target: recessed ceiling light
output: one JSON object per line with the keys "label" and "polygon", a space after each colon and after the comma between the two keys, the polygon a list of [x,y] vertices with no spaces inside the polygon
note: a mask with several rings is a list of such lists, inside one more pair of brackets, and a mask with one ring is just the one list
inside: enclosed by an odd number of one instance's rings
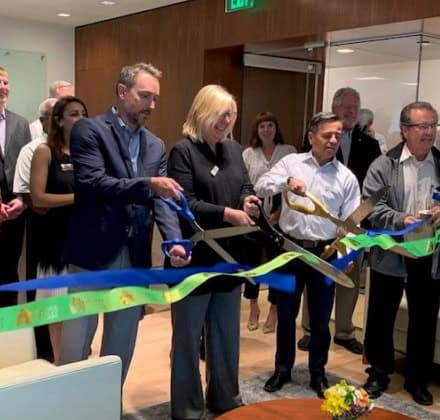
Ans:
{"label": "recessed ceiling light", "polygon": [[72,16],[68,13],[58,13],[57,16],[65,18]]}
{"label": "recessed ceiling light", "polygon": [[342,49],[337,49],[336,51],[341,54],[347,54],[354,53],[354,50],[349,48],[340,48]]}
{"label": "recessed ceiling light", "polygon": [[432,43],[428,40],[420,40],[416,42],[418,43],[416,44],[419,44],[423,46],[430,46],[431,44]]}
{"label": "recessed ceiling light", "polygon": [[102,5],[109,6],[115,5],[117,3],[114,1],[104,0],[100,2]]}
{"label": "recessed ceiling light", "polygon": [[373,76],[365,76],[363,77],[353,77],[353,80],[384,80],[384,78],[383,77]]}
{"label": "recessed ceiling light", "polygon": [[410,86],[417,86],[417,82],[402,82],[403,85]]}

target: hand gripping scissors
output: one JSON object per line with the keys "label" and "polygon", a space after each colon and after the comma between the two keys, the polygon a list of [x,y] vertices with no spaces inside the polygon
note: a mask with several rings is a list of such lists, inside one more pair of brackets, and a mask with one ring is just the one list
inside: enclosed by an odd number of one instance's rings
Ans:
{"label": "hand gripping scissors", "polygon": [[[297,204],[290,201],[288,195],[291,191],[287,189],[283,191],[283,196],[286,203],[289,208],[308,215],[313,215],[329,219],[338,227],[338,232],[343,238],[347,233],[360,234],[367,233],[367,230],[358,226],[371,212],[377,203],[388,190],[390,186],[384,186],[359,205],[345,220],[341,220],[333,216],[327,208],[319,199],[309,192],[304,194],[312,203],[314,207],[310,208],[301,204]],[[326,247],[320,257],[325,259],[332,255],[335,249],[342,254],[347,254],[346,247],[340,242],[341,236],[332,243]],[[398,246],[394,246],[389,250],[408,257],[412,257],[406,250]]]}
{"label": "hand gripping scissors", "polygon": [[[182,245],[185,249],[187,257],[197,242],[202,241],[206,243],[212,249],[225,261],[229,263],[238,263],[215,239],[225,238],[242,235],[261,230],[255,226],[248,226],[230,227],[207,230],[204,230],[197,222],[194,215],[188,207],[188,203],[183,193],[179,193],[179,199],[180,205],[172,199],[166,198],[161,198],[167,205],[181,217],[188,221],[196,233],[189,239],[173,239],[162,242],[161,248],[165,255],[169,256],[169,249],[174,245]],[[248,280],[255,284],[250,278]]]}

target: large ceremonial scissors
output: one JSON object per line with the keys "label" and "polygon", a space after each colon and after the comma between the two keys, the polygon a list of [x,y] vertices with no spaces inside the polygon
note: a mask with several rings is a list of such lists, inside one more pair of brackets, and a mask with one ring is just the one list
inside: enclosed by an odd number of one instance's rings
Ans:
{"label": "large ceremonial scissors", "polygon": [[352,280],[344,273],[287,238],[271,226],[260,204],[258,204],[260,211],[260,217],[257,226],[248,226],[230,227],[208,230],[204,230],[196,221],[194,216],[188,207],[186,199],[182,193],[180,193],[180,205],[172,199],[162,199],[172,210],[176,211],[178,215],[188,221],[196,232],[190,239],[175,239],[162,242],[162,249],[166,254],[169,248],[175,244],[179,244],[184,246],[188,254],[198,241],[203,241],[209,245],[217,254],[227,262],[236,264],[236,260],[216,242],[216,239],[237,236],[260,231],[264,233],[281,248],[287,251],[293,251],[299,253],[299,259],[333,280],[337,283],[350,288],[354,287]]}
{"label": "large ceremonial scissors", "polygon": [[[175,244],[181,245],[185,248],[187,257],[193,248],[199,240],[204,242],[222,258],[225,262],[232,263],[238,263],[223,247],[219,245],[216,239],[224,238],[242,235],[260,230],[255,226],[248,226],[230,227],[208,230],[204,230],[197,222],[194,215],[189,208],[188,203],[184,195],[180,191],[179,196],[179,203],[169,198],[161,198],[167,205],[181,217],[190,223],[196,233],[189,239],[175,239],[163,241],[161,246],[164,253],[169,257],[169,249]],[[253,283],[252,279],[247,279]]]}
{"label": "large ceremonial scissors", "polygon": [[258,225],[261,231],[267,234],[272,241],[278,246],[286,251],[291,251],[299,253],[298,258],[305,263],[325,276],[330,278],[335,282],[345,287],[350,288],[354,287],[352,280],[342,271],[325,261],[321,258],[307,250],[285,236],[277,230],[269,223],[268,218],[259,202],[258,205],[260,212],[260,217],[258,221]]}
{"label": "large ceremonial scissors", "polygon": [[[347,254],[346,247],[340,241],[347,233],[362,234],[369,232],[359,226],[360,222],[366,218],[370,214],[374,207],[388,190],[390,186],[384,186],[359,205],[345,220],[341,220],[333,216],[325,205],[319,199],[309,192],[306,191],[303,196],[309,199],[313,205],[313,209],[302,204],[291,202],[289,199],[289,192],[293,192],[287,189],[283,193],[284,200],[289,208],[308,215],[313,215],[329,219],[332,222],[339,228],[339,233],[341,237],[338,238],[332,243],[326,247],[320,257],[326,259],[336,250],[343,254]],[[389,250],[408,257],[414,257],[404,249],[398,246],[394,246]]]}

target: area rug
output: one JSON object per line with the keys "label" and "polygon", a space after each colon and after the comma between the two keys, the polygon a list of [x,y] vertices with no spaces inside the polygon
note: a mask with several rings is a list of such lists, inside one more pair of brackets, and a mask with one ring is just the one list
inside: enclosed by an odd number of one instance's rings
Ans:
{"label": "area rug", "polygon": [[[279,391],[272,393],[268,393],[263,390],[264,385],[271,373],[257,376],[240,382],[240,388],[243,401],[247,404],[268,400],[288,398],[316,398],[316,394],[309,388],[309,375],[307,367],[304,363],[295,367],[292,373],[292,382],[287,384]],[[415,404],[404,402],[396,398],[389,394],[385,393],[379,399],[375,400],[375,405],[386,409],[404,414],[419,420],[439,420],[439,416],[428,411]],[[155,420],[170,419],[170,402],[160,404],[143,409],[136,413],[123,415],[123,420]],[[330,385],[339,382],[341,378],[329,372],[327,375]],[[208,420],[214,419],[215,415],[208,413],[205,418]]]}

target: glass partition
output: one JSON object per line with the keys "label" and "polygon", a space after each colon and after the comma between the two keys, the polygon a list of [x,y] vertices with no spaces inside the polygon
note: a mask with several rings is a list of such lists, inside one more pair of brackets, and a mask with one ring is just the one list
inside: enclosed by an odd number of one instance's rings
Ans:
{"label": "glass partition", "polygon": [[[434,33],[423,32],[425,21],[414,21],[403,24],[393,24],[348,31],[341,31],[329,34],[328,41],[323,106],[324,110],[330,110],[333,95],[339,87],[350,86],[359,91],[361,98],[361,107],[371,109],[374,114],[374,129],[385,136],[387,148],[391,148],[400,141],[399,116],[403,106],[415,100],[424,100],[430,102],[440,111],[440,89],[438,89],[438,72],[440,68],[440,36]],[[429,28],[440,28],[439,18],[429,19]]]}

